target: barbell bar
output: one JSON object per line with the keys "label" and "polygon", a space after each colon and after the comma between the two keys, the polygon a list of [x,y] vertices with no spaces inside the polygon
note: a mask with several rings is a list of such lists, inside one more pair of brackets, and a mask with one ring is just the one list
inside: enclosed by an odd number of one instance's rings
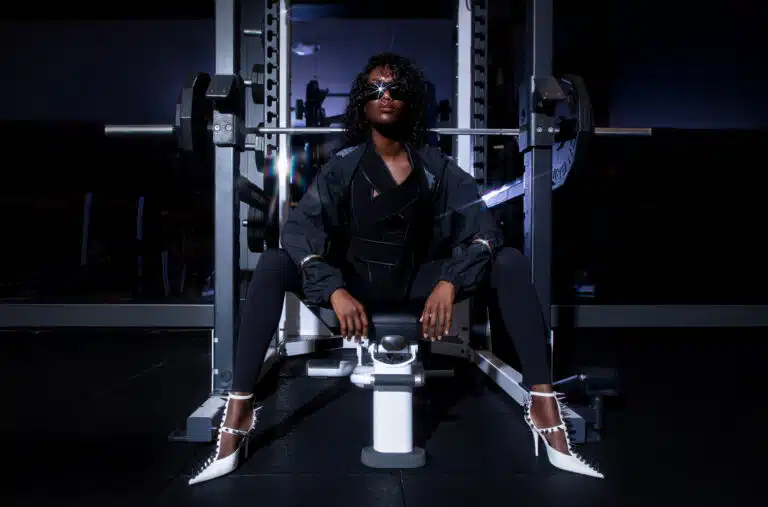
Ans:
{"label": "barbell bar", "polygon": [[173,135],[176,131],[176,127],[173,125],[106,125],[104,130],[105,136],[125,136],[129,135],[144,136],[152,136]]}
{"label": "barbell bar", "polygon": [[[520,136],[520,129],[476,128],[431,128],[429,132],[445,135],[455,135],[460,136],[464,135],[483,136]],[[319,135],[333,133],[343,133],[346,129],[339,127],[294,127],[282,128],[271,127],[265,128],[249,129],[249,133],[264,134],[288,134]],[[609,127],[595,127],[592,132],[597,135],[616,136],[652,136],[652,128],[631,128]]]}
{"label": "barbell bar", "polygon": [[[125,136],[134,135],[138,136],[173,135],[177,128],[173,125],[106,125],[104,131],[106,136]],[[284,134],[307,135],[322,135],[334,133],[344,133],[345,129],[341,127],[262,127],[258,128],[247,128],[247,134]],[[508,136],[520,136],[520,129],[467,128],[432,128],[430,132],[445,135]],[[652,136],[652,128],[595,127],[592,132],[597,135],[614,136]]]}
{"label": "barbell bar", "polygon": [[[517,129],[502,129],[480,128],[431,128],[429,132],[445,135],[467,135],[490,136],[518,136],[521,130]],[[344,133],[345,129],[341,127],[290,127],[284,128],[266,127],[257,129],[252,133],[263,134],[287,134],[310,135],[321,135],[333,133]]]}

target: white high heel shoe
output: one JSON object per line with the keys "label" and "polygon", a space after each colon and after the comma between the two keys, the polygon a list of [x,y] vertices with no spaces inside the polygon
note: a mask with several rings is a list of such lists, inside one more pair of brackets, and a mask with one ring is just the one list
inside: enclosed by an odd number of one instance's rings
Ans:
{"label": "white high heel shoe", "polygon": [[[253,410],[251,427],[246,431],[228,427],[224,425],[226,420],[230,400],[248,400],[252,398],[253,394],[245,396],[230,394],[222,418],[217,441],[216,450],[201,466],[194,476],[190,479],[188,484],[191,485],[211,480],[228,474],[235,470],[240,462],[241,454],[246,458],[248,454],[248,447],[251,434],[255,428],[257,421],[257,413],[261,407],[254,407]],[[218,458],[221,445],[221,438],[223,433],[227,433],[242,437],[235,452],[228,456],[220,459]]]}
{"label": "white high heel shoe", "polygon": [[[588,464],[577,454],[571,449],[571,445],[567,428],[563,421],[560,400],[557,393],[543,393],[530,391],[530,395],[534,396],[554,398],[557,404],[559,418],[561,422],[556,426],[545,428],[537,428],[532,419],[531,414],[532,398],[529,398],[525,406],[525,420],[532,432],[534,441],[535,456],[538,456],[539,438],[544,442],[550,463],[557,468],[567,471],[597,478],[605,478],[602,474]],[[558,431],[562,431],[565,437],[568,448],[569,454],[565,454],[555,449],[550,445],[545,436]]]}

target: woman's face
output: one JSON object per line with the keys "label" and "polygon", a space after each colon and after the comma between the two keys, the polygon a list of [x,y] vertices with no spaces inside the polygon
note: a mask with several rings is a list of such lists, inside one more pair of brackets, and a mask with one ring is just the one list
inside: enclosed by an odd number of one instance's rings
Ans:
{"label": "woman's face", "polygon": [[369,75],[369,88],[368,101],[365,106],[365,115],[367,120],[374,125],[392,125],[398,122],[402,117],[404,113],[406,105],[402,94],[398,88],[394,73],[392,70],[386,67],[379,67],[372,70]]}

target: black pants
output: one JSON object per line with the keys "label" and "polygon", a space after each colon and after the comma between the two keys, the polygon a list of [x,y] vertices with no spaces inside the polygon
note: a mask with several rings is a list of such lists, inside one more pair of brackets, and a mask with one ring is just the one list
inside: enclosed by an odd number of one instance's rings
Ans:
{"label": "black pants", "polygon": [[[262,365],[271,340],[279,324],[285,293],[290,292],[300,294],[302,289],[301,272],[284,251],[275,249],[262,254],[248,289],[245,303],[242,308],[232,390],[236,392],[252,392],[260,374]],[[496,299],[507,334],[512,337],[521,365],[526,385],[551,384],[547,348],[547,332],[536,291],[531,282],[528,262],[520,252],[511,248],[502,248],[497,254],[489,271],[489,279],[486,287]],[[423,264],[417,272],[409,294],[408,307],[416,307],[424,303],[437,283],[441,268],[441,261]],[[353,286],[349,292],[366,306],[368,298]],[[457,294],[457,300],[466,299],[473,294]]]}

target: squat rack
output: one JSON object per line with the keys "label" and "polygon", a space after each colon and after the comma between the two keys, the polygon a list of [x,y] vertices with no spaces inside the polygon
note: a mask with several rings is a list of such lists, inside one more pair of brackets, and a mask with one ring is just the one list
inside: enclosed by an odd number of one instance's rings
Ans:
{"label": "squat rack", "polygon": [[[212,329],[212,363],[211,396],[187,421],[187,440],[210,441],[212,420],[221,406],[220,397],[231,385],[240,299],[240,269],[253,269],[258,257],[248,251],[240,218],[247,215],[247,204],[241,203],[235,186],[241,175],[258,185],[263,176],[246,147],[262,144],[264,150],[278,152],[280,211],[282,218],[287,210],[287,151],[290,133],[308,133],[310,129],[290,128],[290,0],[265,0],[259,1],[217,0],[215,15],[215,75],[220,76],[240,75],[248,62],[264,64],[264,104],[244,101],[243,110],[218,106],[213,120],[230,121],[233,131],[214,138],[215,196],[215,304],[0,304],[0,328],[106,327]],[[530,77],[521,90],[519,129],[488,129],[474,134],[518,134],[525,161],[525,175],[522,181],[510,186],[504,200],[523,196],[525,213],[525,253],[531,261],[533,278],[551,327],[614,328],[639,327],[745,327],[768,326],[768,305],[551,305],[551,260],[552,130],[554,119],[547,110],[535,106],[543,99],[557,99],[558,85],[552,76],[553,0],[526,0],[528,35],[525,74]],[[457,0],[455,128],[443,133],[457,134],[454,149],[458,165],[481,181],[485,168],[485,138],[480,135],[464,135],[472,129],[485,129],[486,11],[487,0],[468,2]],[[517,400],[521,402],[520,374],[496,358],[490,351],[476,351],[474,358],[480,368]],[[114,127],[118,130],[151,133],[169,133],[167,126]],[[596,129],[597,133],[647,135],[651,129]],[[246,127],[246,122],[256,126],[263,121],[262,133]],[[276,348],[269,357],[276,357]]]}

